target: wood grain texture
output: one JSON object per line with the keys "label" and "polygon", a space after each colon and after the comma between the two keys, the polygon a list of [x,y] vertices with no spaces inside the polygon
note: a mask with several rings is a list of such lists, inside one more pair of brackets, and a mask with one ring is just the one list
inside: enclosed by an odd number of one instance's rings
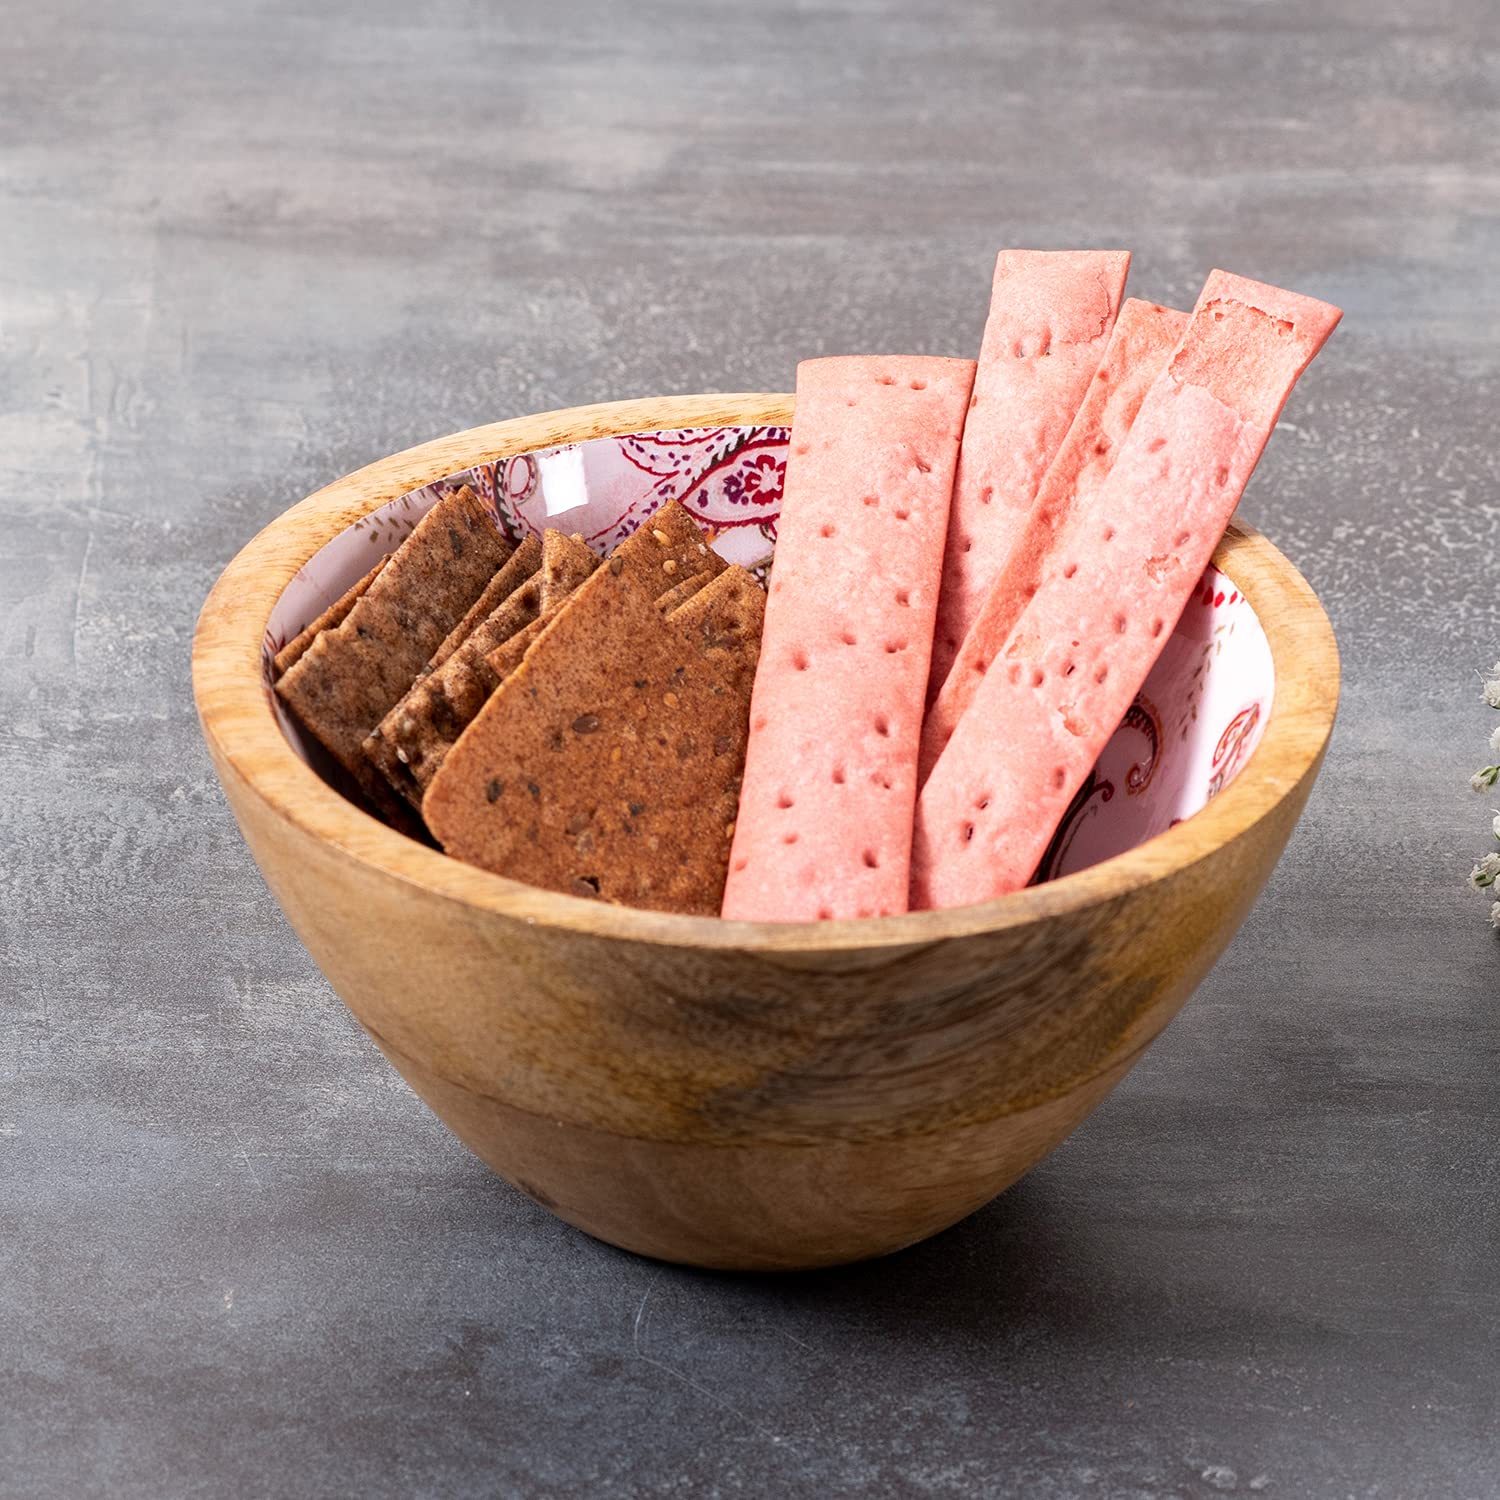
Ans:
{"label": "wood grain texture", "polygon": [[1276,699],[1259,749],[1227,791],[1176,829],[1100,867],[981,906],[862,922],[764,924],[647,913],[534,889],[466,866],[394,834],[327,787],[294,755],[271,716],[259,672],[259,645],[270,607],[299,565],[337,531],[402,490],[506,453],[612,433],[730,421],[786,421],[789,397],[663,398],[521,419],[441,440],[366,469],[322,490],[266,528],[225,571],[203,608],[194,648],[195,692],[207,742],[231,805],[273,893],[339,994],[439,1115],[490,1165],[575,1224],[629,1249],[709,1266],[785,1268],[846,1261],[896,1249],[961,1218],[1033,1165],[1080,1121],[1179,1008],[1232,935],[1279,856],[1320,765],[1337,705],[1337,653],[1326,617],[1298,573],[1258,534],[1233,529],[1215,556],[1264,621],[1277,670]]}

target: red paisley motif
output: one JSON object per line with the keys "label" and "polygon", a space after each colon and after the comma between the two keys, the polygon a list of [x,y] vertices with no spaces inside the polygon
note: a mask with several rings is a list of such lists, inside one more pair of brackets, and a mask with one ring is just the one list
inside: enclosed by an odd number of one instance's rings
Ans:
{"label": "red paisley motif", "polygon": [[[680,503],[702,524],[717,532],[744,526],[758,526],[779,512],[785,476],[785,440],[778,438],[766,438],[728,453],[696,479],[691,490],[680,498]],[[713,503],[717,498],[745,509],[745,514],[730,513]]]}
{"label": "red paisley motif", "polygon": [[522,503],[534,493],[539,478],[539,469],[535,458],[529,454],[520,454],[496,465],[495,487],[499,494],[503,495],[506,502],[513,506]]}
{"label": "red paisley motif", "polygon": [[1224,730],[1215,747],[1212,762],[1213,773],[1207,786],[1207,799],[1212,800],[1232,778],[1246,757],[1249,743],[1260,720],[1261,708],[1257,701],[1237,713]]}

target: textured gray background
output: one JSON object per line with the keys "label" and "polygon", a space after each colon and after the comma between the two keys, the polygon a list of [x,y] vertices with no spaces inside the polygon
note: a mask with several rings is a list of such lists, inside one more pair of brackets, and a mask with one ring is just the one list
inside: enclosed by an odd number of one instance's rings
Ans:
{"label": "textured gray background", "polygon": [[[1065,1494],[1482,1497],[1498,1492],[1500,952],[1463,877],[1488,837],[1484,805],[1465,789],[1490,727],[1473,670],[1500,655],[1495,567],[1500,545],[1500,9],[1485,0],[1209,0],[574,4],[0,0],[0,897],[0,1496]],[[485,1173],[412,1099],[336,1001],[263,890],[209,771],[190,705],[187,652],[197,605],[237,545],[301,494],[379,454],[509,414],[640,393],[788,387],[797,356],[848,350],[974,351],[999,244],[1133,246],[1135,292],[1185,304],[1214,264],[1339,301],[1347,320],[1296,396],[1243,507],[1306,571],[1330,607],[1347,656],[1344,710],[1326,776],[1264,899],[1194,1003],[1101,1111],[1029,1181],[951,1233],[881,1265],[777,1281],[666,1270],[585,1240]]]}

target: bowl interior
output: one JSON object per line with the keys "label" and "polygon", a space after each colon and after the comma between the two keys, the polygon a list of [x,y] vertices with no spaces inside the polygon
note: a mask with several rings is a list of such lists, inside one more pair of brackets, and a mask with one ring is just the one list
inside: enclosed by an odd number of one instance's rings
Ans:
{"label": "bowl interior", "polygon": [[[372,511],[329,541],[298,570],[270,611],[261,657],[265,686],[283,733],[298,755],[319,770],[323,765],[270,690],[272,656],[362,576],[381,553],[392,550],[448,488],[467,482],[490,503],[512,542],[550,526],[582,536],[605,554],[670,498],[680,501],[715,538],[715,549],[728,560],[764,574],[773,556],[789,433],[787,427],[733,425],[639,432],[541,449],[478,465],[415,489]],[[1039,881],[1076,872],[1142,843],[1202,809],[1248,762],[1270,717],[1274,688],[1273,658],[1260,620],[1223,572],[1208,567],[1152,672],[1073,803],[1040,866]]]}

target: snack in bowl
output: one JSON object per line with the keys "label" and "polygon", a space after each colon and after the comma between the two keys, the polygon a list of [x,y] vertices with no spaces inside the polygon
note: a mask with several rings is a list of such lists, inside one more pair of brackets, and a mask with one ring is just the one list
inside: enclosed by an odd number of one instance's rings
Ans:
{"label": "snack in bowl", "polygon": [[1166,365],[1188,320],[1184,313],[1131,298],[1123,302],[1103,356],[1065,438],[1040,487],[1034,504],[990,584],[989,591],[924,719],[918,786],[925,782],[991,660],[1001,652],[1056,549],[1071,539],[1076,527],[1074,519],[1110,472],[1148,388]]}
{"label": "snack in bowl", "polygon": [[[674,498],[713,536],[720,557],[759,572],[770,558],[792,413],[790,394],[656,398],[522,417],[434,441],[339,479],[273,521],[228,565],[204,606],[194,641],[194,689],[207,745],[227,799],[275,899],[327,978],[387,1058],[454,1133],[496,1171],[568,1222],[625,1248],[693,1264],[763,1269],[823,1265],[881,1254],[926,1237],[972,1212],[1045,1157],[1104,1098],[1170,1020],[1232,936],[1285,846],[1320,766],[1337,702],[1337,653],[1326,618],[1307,584],[1264,537],[1232,524],[1145,685],[1042,859],[1043,883],[982,905],[864,920],[750,922],[643,909],[549,890],[480,869],[386,828],[332,784],[314,743],[272,689],[274,656],[455,487],[470,484],[513,544],[549,524],[583,534],[604,555]],[[550,453],[573,448],[588,479],[578,503],[548,491]]]}
{"label": "snack in bowl", "polygon": [[[428,668],[364,742],[363,751],[397,789],[420,810],[422,795],[449,750],[501,681],[486,659],[489,652],[538,620],[550,602],[554,609],[597,565],[597,558],[579,539],[548,529],[540,542],[529,536],[498,575],[493,606],[465,629],[461,624],[445,644]],[[522,558],[523,569],[505,578]]]}
{"label": "snack in bowl", "polygon": [[1000,568],[1024,528],[1038,490],[1103,357],[1124,290],[1130,262],[1128,251],[1056,252],[1007,249],[997,255],[990,304],[955,479],[931,667],[928,697],[935,697]]}
{"label": "snack in bowl", "polygon": [[667,535],[654,518],[618,550],[508,675],[452,750],[427,789],[422,812],[446,851],[476,865],[556,890],[654,909],[710,915],[719,910],[740,785],[751,684],[759,651],[765,592],[742,567],[723,570],[670,611],[660,608],[660,580],[670,578]]}
{"label": "snack in bowl", "polygon": [[1323,303],[1217,272],[1210,277],[1170,362],[1147,390],[1110,473],[1074,516],[1072,535],[1041,573],[1002,650],[995,654],[918,797],[912,864],[913,905],[943,907],[987,900],[1020,888],[1030,880],[1056,827],[1153,666],[1217,545],[1292,387],[1338,322],[1339,312]]}
{"label": "snack in bowl", "polygon": [[405,692],[512,552],[488,511],[469,487],[451,492],[425,516],[333,629],[325,629],[275,683],[275,691],[372,801],[398,827],[412,823],[404,806],[362,752],[368,733]]}
{"label": "snack in bowl", "polygon": [[955,463],[975,369],[972,360],[911,357],[819,359],[799,365],[797,397],[761,664],[756,676],[747,764],[722,911],[733,919],[794,920],[886,916],[906,909],[917,756]]}
{"label": "snack in bowl", "polygon": [[[764,646],[747,576],[717,587],[726,564],[685,508],[667,495],[594,551],[580,532],[514,536],[468,482],[453,484],[404,541],[274,656],[275,691],[388,821],[482,868],[573,894],[667,910],[763,921],[863,919],[992,899],[1056,869],[1049,851],[1064,834],[1102,751],[1129,716],[1231,515],[1292,385],[1339,318],[1328,305],[1215,271],[1191,316],[1123,295],[1127,253],[1002,251],[979,361],[920,356],[852,356],[803,362],[780,502]],[[550,474],[546,510],[566,514],[589,491],[590,453],[571,444],[524,467],[528,485]],[[733,653],[691,650],[688,627],[728,619],[734,617]],[[629,456],[634,471],[655,476],[670,441]],[[651,671],[669,662],[685,692],[655,684]]]}
{"label": "snack in bowl", "polygon": [[388,559],[388,555],[383,557],[365,575],[354,583],[333,603],[283,646],[272,658],[272,673],[275,678],[279,678],[302,658],[318,636],[337,627],[348,616],[354,605],[365,593]]}
{"label": "snack in bowl", "polygon": [[[424,678],[440,667],[511,599],[526,612],[526,619],[534,618],[540,595],[540,581],[537,576],[543,565],[544,548],[548,539],[560,534],[544,531],[541,540],[534,536],[525,537],[458,623],[444,640],[420,675]],[[531,588],[526,587],[533,579],[537,580]]]}

